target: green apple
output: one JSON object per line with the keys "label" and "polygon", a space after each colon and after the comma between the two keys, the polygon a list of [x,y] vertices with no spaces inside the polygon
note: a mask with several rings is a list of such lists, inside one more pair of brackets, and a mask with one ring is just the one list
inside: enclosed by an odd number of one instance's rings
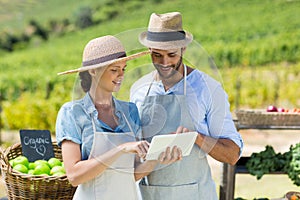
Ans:
{"label": "green apple", "polygon": [[13,161],[13,166],[17,166],[15,165],[21,164],[25,166],[27,167],[25,168],[28,168],[29,162],[27,158],[27,157],[20,155],[21,156],[17,156]]}
{"label": "green apple", "polygon": [[34,175],[34,169],[29,169],[28,172],[28,174],[33,175]]}
{"label": "green apple", "polygon": [[58,158],[52,157],[54,158],[50,158],[48,161],[49,166],[52,168],[55,166],[61,166],[62,164],[62,163]]}
{"label": "green apple", "polygon": [[49,164],[48,163],[48,161],[44,160],[37,160],[34,162],[36,166],[41,164],[45,164],[49,166],[47,167],[51,168]]}
{"label": "green apple", "polygon": [[42,163],[38,164],[37,164],[34,170],[33,174],[36,175],[49,175],[50,173],[50,166],[49,168],[48,164]]}
{"label": "green apple", "polygon": [[63,172],[57,172],[51,175],[54,176],[62,176],[67,174]]}
{"label": "green apple", "polygon": [[12,160],[9,160],[9,163],[13,168],[14,164],[14,159],[10,159]]}
{"label": "green apple", "polygon": [[13,170],[15,170],[22,173],[28,173],[28,169],[25,165],[21,164],[16,164],[13,168]]}
{"label": "green apple", "polygon": [[28,169],[34,169],[36,167],[36,163],[32,162],[29,162]]}
{"label": "green apple", "polygon": [[61,173],[65,174],[66,173],[64,167],[60,166],[55,166],[51,169],[50,174],[51,175],[55,175],[53,174]]}

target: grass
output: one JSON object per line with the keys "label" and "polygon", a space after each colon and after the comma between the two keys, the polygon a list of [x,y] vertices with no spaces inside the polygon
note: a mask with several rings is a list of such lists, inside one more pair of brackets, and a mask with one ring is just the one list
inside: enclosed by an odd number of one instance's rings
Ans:
{"label": "grass", "polygon": [[[221,0],[215,1],[204,1],[200,2],[195,0],[188,3],[179,0],[173,1],[171,5],[166,1],[135,1],[121,3],[117,3],[113,5],[118,10],[119,15],[111,21],[106,21],[96,26],[81,31],[77,31],[58,38],[51,38],[47,43],[37,40],[31,43],[31,48],[19,51],[12,54],[5,54],[1,56],[0,69],[5,70],[12,77],[22,77],[24,72],[18,69],[26,69],[25,74],[30,74],[34,71],[45,80],[53,80],[57,79],[56,74],[57,71],[68,69],[72,66],[78,66],[81,62],[81,55],[83,47],[90,39],[101,35],[110,34],[117,34],[124,31],[148,26],[149,15],[153,12],[161,13],[171,11],[180,11],[183,15],[184,28],[194,34],[195,41],[199,42],[207,51],[211,56],[223,56],[218,54],[226,53],[226,48],[236,48],[244,54],[254,48],[264,48],[264,44],[272,45],[265,48],[279,48],[275,45],[282,42],[288,42],[289,37],[298,38],[300,21],[297,17],[297,14],[300,10],[298,5],[300,1],[286,1],[282,0],[270,1],[237,1],[237,0],[229,2]],[[73,14],[81,5],[88,5],[92,7],[96,7],[96,2],[90,0],[80,1],[73,0],[68,2],[68,4],[63,4],[58,0],[40,2],[35,0],[27,1],[20,1],[15,2],[0,0],[2,3],[2,16],[7,16],[0,19],[10,18],[10,20],[0,20],[0,24],[1,30],[10,29],[14,31],[18,28],[24,28],[29,19],[33,18],[45,26],[52,18],[61,19],[67,17],[72,19]],[[20,23],[17,15],[19,11],[24,17],[24,21]],[[103,6],[107,0],[97,4],[98,7]],[[95,17],[102,14],[103,10],[99,10],[99,13],[95,13]],[[229,65],[225,63],[217,63],[220,68],[224,65]],[[249,61],[245,60],[244,63],[249,65]],[[137,38],[130,39],[137,41]],[[4,78],[0,76],[1,81]]]}
{"label": "grass", "polygon": [[[68,3],[63,3],[59,0],[53,0],[49,1],[45,0],[13,0],[15,1],[0,0],[0,30],[5,30],[14,32],[21,31],[26,28],[26,26],[30,20],[34,19],[45,26],[50,20],[57,19],[55,20],[67,18],[72,18],[75,12],[79,7],[87,5],[91,5],[91,6],[95,5],[95,1],[91,0],[84,0],[80,1],[76,0],[68,0]],[[105,1],[102,1],[103,4]]]}

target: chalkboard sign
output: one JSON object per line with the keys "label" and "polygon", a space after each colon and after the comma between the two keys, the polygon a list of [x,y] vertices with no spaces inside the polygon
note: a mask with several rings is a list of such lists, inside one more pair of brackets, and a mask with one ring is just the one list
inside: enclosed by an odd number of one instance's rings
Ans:
{"label": "chalkboard sign", "polygon": [[20,130],[20,140],[21,138],[22,151],[23,155],[27,157],[30,162],[35,162],[33,161],[41,159],[43,160],[47,160],[54,156],[54,153],[52,144],[51,135],[49,130]]}

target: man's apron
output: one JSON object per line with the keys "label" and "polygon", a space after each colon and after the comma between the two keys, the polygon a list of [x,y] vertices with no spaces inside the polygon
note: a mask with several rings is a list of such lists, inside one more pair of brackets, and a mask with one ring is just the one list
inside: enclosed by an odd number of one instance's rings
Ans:
{"label": "man's apron", "polygon": [[[195,143],[190,155],[183,157],[183,159],[169,165],[160,165],[152,172],[140,182],[140,186],[141,194],[144,200],[210,200],[214,200],[218,199],[214,182],[211,177],[211,173],[205,152],[200,149]],[[186,99],[186,66],[184,66],[184,95],[168,95],[148,96],[151,86],[150,86],[144,102],[140,109],[143,128],[143,138],[150,141],[154,135],[161,134],[167,134],[171,132],[175,132],[179,125],[187,128],[190,130],[195,130],[194,125],[188,110]]]}
{"label": "man's apron", "polygon": [[[126,153],[121,156],[110,166],[102,173],[93,179],[78,186],[73,199],[78,200],[90,199],[105,200],[117,200],[115,199],[133,200],[137,199],[137,190],[135,181],[134,176],[134,160],[135,154]],[[98,156],[123,143],[129,142],[136,141],[134,134],[130,125],[124,114],[123,115],[131,131],[127,133],[97,132],[96,129],[94,120],[92,120],[94,133],[93,145],[91,151],[89,158],[95,158]],[[99,165],[104,163],[99,159]]]}

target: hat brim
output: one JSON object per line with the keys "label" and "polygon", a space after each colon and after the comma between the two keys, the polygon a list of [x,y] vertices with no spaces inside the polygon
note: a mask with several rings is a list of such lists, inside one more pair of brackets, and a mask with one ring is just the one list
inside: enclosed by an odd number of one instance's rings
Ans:
{"label": "hat brim", "polygon": [[78,68],[77,69],[69,70],[62,72],[57,73],[57,75],[62,75],[75,73],[80,72],[87,71],[92,69],[96,69],[102,67],[108,66],[115,63],[131,60],[145,55],[150,53],[150,51],[144,51],[142,52],[137,53],[124,57],[123,57],[116,59],[101,63],[94,65],[87,66]]}
{"label": "hat brim", "polygon": [[184,40],[178,40],[162,42],[163,41],[151,41],[147,39],[147,31],[143,32],[139,35],[139,40],[141,44],[149,48],[162,49],[162,50],[175,49],[185,47],[190,43],[192,42],[193,38],[192,34],[188,32],[185,32],[186,36]]}

